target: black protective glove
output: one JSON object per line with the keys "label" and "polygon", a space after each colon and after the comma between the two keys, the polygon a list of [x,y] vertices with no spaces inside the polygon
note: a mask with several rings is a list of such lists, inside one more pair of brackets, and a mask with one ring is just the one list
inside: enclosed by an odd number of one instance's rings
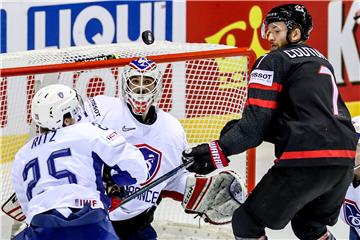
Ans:
{"label": "black protective glove", "polygon": [[227,167],[230,161],[223,152],[220,147],[218,141],[212,141],[212,142],[199,145],[192,148],[186,150],[182,152],[183,157],[182,158],[183,162],[186,162],[194,158],[194,163],[187,168],[188,171],[203,175],[207,174],[219,168]]}
{"label": "black protective glove", "polygon": [[106,193],[108,197],[113,198],[124,199],[128,195],[125,189],[126,188],[122,186],[118,186],[113,179],[111,175],[111,168],[105,165],[104,167],[102,179],[105,187]]}

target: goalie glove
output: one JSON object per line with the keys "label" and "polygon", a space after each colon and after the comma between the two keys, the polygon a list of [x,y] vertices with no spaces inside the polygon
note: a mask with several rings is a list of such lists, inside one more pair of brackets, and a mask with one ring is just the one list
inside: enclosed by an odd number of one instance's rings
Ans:
{"label": "goalie glove", "polygon": [[246,195],[246,189],[243,182],[238,175],[237,175],[232,171],[223,171],[211,177],[199,176],[188,176],[186,184],[186,188],[182,205],[186,213],[197,214],[207,222],[214,224],[225,224],[231,222],[233,212],[245,201]]}
{"label": "goalie glove", "polygon": [[194,163],[187,168],[188,171],[203,175],[207,174],[215,170],[228,166],[229,160],[223,152],[219,145],[218,140],[208,143],[199,145],[195,147],[186,150],[182,153],[182,157],[183,163],[193,159]]}

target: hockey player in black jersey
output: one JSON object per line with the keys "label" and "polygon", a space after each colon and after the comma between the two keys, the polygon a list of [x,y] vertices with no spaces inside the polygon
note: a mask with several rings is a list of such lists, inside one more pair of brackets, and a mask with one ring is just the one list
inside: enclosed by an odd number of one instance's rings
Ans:
{"label": "hockey player in black jersey", "polygon": [[299,4],[286,4],[272,9],[265,18],[263,26],[263,35],[271,44],[271,51],[257,60],[252,69],[249,84],[247,104],[242,118],[228,122],[220,133],[220,139],[207,144],[202,144],[183,152],[183,160],[195,159],[194,164],[187,170],[201,174],[206,174],[229,164],[228,156],[240,153],[257,146],[263,141],[274,143],[276,159],[272,168],[266,173],[242,206],[234,212],[232,221],[233,231],[236,239],[266,239],[265,228],[282,229],[290,222],[294,233],[299,239],[334,239],[326,226],[335,225],[347,189],[353,177],[353,170],[357,137],[351,122],[350,115],[337,89],[333,67],[320,52],[304,43],[309,37],[312,27],[312,19],[306,8]]}

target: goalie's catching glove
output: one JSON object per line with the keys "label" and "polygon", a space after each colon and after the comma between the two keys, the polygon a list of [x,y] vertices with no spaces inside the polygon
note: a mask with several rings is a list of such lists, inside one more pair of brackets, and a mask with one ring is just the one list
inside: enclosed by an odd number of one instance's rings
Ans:
{"label": "goalie's catching glove", "polygon": [[234,211],[245,201],[246,195],[246,189],[243,182],[238,175],[237,175],[232,171],[223,171],[211,177],[199,176],[188,176],[186,183],[186,188],[182,205],[186,213],[197,214],[204,219],[204,221],[213,224],[225,224],[230,222]]}
{"label": "goalie's catching glove", "polygon": [[188,171],[203,175],[207,174],[215,170],[228,166],[229,160],[223,152],[219,145],[218,141],[214,141],[205,144],[201,144],[192,148],[185,150],[182,154],[182,158],[183,162],[186,162],[194,159],[194,163],[187,168]]}

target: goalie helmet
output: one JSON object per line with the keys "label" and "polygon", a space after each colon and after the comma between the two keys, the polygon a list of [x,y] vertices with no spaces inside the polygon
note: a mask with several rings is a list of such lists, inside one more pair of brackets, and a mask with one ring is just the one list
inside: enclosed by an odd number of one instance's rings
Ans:
{"label": "goalie helmet", "polygon": [[162,90],[162,75],[155,62],[152,61],[146,58],[140,58],[130,62],[130,64],[126,66],[122,75],[123,87],[122,93],[125,100],[131,107],[134,114],[138,115],[142,115],[146,114],[151,106],[157,106],[158,101],[161,96]]}
{"label": "goalie helmet", "polygon": [[264,23],[262,29],[262,35],[264,39],[267,27],[270,23],[281,21],[285,22],[287,28],[289,32],[297,26],[299,26],[301,31],[301,40],[308,40],[309,36],[312,29],[312,18],[310,14],[304,6],[300,4],[287,4],[278,6],[270,10],[270,12],[266,15]]}
{"label": "goalie helmet", "polygon": [[53,130],[63,127],[64,114],[70,113],[71,117],[77,120],[81,114],[83,110],[83,103],[81,98],[76,92],[76,91],[69,87],[61,84],[55,84],[44,87],[37,92],[32,100],[31,108],[31,112],[32,118],[36,125],[42,128]]}

